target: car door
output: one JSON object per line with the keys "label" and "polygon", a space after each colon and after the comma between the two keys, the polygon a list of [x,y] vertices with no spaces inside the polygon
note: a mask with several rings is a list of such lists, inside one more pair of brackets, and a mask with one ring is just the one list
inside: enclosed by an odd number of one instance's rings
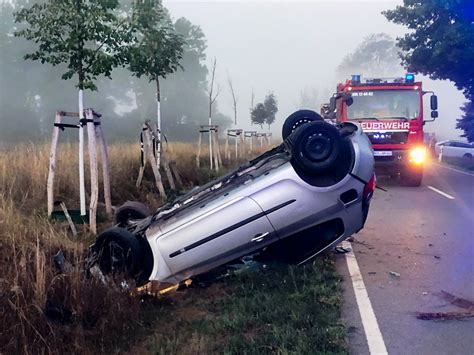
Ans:
{"label": "car door", "polygon": [[248,197],[237,197],[205,212],[184,224],[168,231],[157,239],[157,245],[172,274],[184,278],[204,272],[241,256],[246,255],[269,244],[276,239],[276,234],[266,215],[257,203]]}
{"label": "car door", "polygon": [[444,157],[454,157],[456,153],[455,150],[456,149],[452,146],[452,142],[450,142],[448,141],[443,144],[441,148],[441,152]]}

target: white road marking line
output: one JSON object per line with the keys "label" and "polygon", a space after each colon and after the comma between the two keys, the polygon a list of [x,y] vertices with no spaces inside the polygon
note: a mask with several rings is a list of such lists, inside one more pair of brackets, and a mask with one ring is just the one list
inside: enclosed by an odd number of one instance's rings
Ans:
{"label": "white road marking line", "polygon": [[347,263],[348,270],[350,275],[357,303],[368,345],[370,354],[388,354],[379,326],[369,298],[357,261],[350,242],[344,241],[342,244],[343,248],[351,250],[345,254]]}
{"label": "white road marking line", "polygon": [[454,199],[456,198],[438,189],[433,187],[434,186],[427,186],[429,189],[449,199],[455,200]]}
{"label": "white road marking line", "polygon": [[441,164],[433,163],[433,165],[444,168],[450,170],[460,173],[470,176],[474,176],[474,174],[454,168],[446,166],[446,165]]}

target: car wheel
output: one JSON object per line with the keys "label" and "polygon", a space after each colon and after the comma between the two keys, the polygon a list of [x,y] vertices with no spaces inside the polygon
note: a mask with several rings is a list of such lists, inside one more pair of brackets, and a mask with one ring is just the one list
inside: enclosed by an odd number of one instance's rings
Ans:
{"label": "car wheel", "polygon": [[304,124],[315,121],[323,121],[323,118],[317,113],[311,110],[299,110],[290,115],[285,121],[282,128],[282,137],[284,141],[293,132],[299,127]]}
{"label": "car wheel", "polygon": [[115,213],[115,220],[118,225],[123,227],[128,225],[130,220],[138,220],[143,219],[151,215],[150,209],[144,204],[140,202],[134,201],[128,201],[118,208]]}
{"label": "car wheel", "polygon": [[148,278],[151,271],[150,263],[152,263],[149,252],[152,252],[144,245],[147,241],[141,241],[131,233],[125,229],[117,227],[113,227],[102,232],[98,237],[95,244],[95,248],[97,253],[97,264],[104,275],[112,276],[113,278],[134,279],[139,282]]}
{"label": "car wheel", "polygon": [[472,154],[468,153],[467,153],[463,155],[463,159],[466,160],[470,161],[473,157]]}
{"label": "car wheel", "polygon": [[[326,172],[335,167],[338,161],[343,144],[343,140],[338,131],[335,127],[323,121],[316,121],[307,124],[304,128],[298,129],[291,137],[292,144],[291,148],[292,158],[292,163],[298,168],[309,174],[321,174]],[[350,157],[350,151],[348,155]]]}

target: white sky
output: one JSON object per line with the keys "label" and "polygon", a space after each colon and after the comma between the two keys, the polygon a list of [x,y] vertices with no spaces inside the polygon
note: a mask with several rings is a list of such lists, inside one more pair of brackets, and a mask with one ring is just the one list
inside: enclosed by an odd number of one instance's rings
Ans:
{"label": "white sky", "polygon": [[[184,16],[202,28],[208,40],[208,63],[216,56],[218,64],[218,77],[222,90],[218,101],[220,109],[225,113],[231,115],[231,98],[226,84],[227,70],[231,74],[239,99],[239,126],[246,129],[248,125],[251,90],[255,90],[256,102],[262,101],[267,91],[274,91],[279,101],[280,110],[274,130],[278,133],[284,118],[298,107],[300,89],[313,86],[321,91],[333,92],[336,86],[335,69],[345,55],[350,52],[368,35],[373,33],[386,32],[394,37],[402,35],[406,31],[404,27],[389,23],[381,13],[382,10],[393,8],[402,1],[285,1],[273,0],[235,1],[223,0],[217,1],[163,0],[175,19]],[[464,98],[450,83],[425,81],[424,90],[435,90],[438,94],[440,106],[440,116],[437,121],[426,126],[426,130],[434,130],[443,137],[454,138],[460,133],[454,130],[455,120],[461,114],[458,108]],[[392,75],[398,77],[403,72]]]}

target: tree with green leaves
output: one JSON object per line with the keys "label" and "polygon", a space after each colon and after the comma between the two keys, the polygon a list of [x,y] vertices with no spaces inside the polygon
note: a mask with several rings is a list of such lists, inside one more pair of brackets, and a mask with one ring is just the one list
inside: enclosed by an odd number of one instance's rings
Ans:
{"label": "tree with green leaves", "polygon": [[126,62],[122,47],[131,38],[126,21],[117,17],[118,0],[98,0],[94,1],[80,0],[49,0],[41,3],[36,3],[28,8],[23,8],[15,14],[16,22],[27,25],[15,33],[16,36],[23,37],[38,44],[36,50],[25,55],[24,59],[36,60],[56,66],[66,66],[61,78],[67,80],[75,77],[77,81],[76,85],[79,90],[79,113],[81,120],[79,131],[79,163],[81,214],[85,216],[85,196],[83,143],[84,139],[83,126],[83,90],[97,90],[95,82],[100,75],[110,76],[113,68]]}
{"label": "tree with green leaves", "polygon": [[175,72],[180,66],[180,61],[182,57],[184,41],[182,37],[176,30],[167,9],[162,5],[161,0],[136,0],[133,5],[133,20],[134,38],[132,44],[129,48],[130,71],[137,77],[146,76],[150,82],[154,82],[156,86],[157,119],[158,137],[158,144],[157,161],[159,166],[160,162],[161,144],[161,101],[160,78],[165,78],[170,74]]}
{"label": "tree with green leaves", "polygon": [[351,74],[360,74],[366,77],[370,77],[374,76],[379,77],[392,76],[399,73],[401,67],[395,40],[387,34],[382,33],[368,35],[356,48],[352,53],[347,54],[337,68],[337,74],[341,80],[349,78]]}
{"label": "tree with green leaves", "polygon": [[466,138],[470,142],[474,142],[474,102],[471,98],[471,100],[465,103],[461,108],[464,113],[462,118],[458,120],[457,127],[459,129],[461,129],[465,132],[462,136]]}
{"label": "tree with green leaves", "polygon": [[272,125],[275,121],[276,117],[276,113],[278,112],[278,103],[276,98],[273,92],[270,92],[265,98],[264,103],[263,103],[265,108],[266,114],[265,122],[268,126],[270,130],[271,123]]}
{"label": "tree with green leaves", "polygon": [[263,123],[264,125],[267,116],[267,112],[263,103],[257,103],[255,107],[251,110],[251,123],[259,125],[263,128]]}
{"label": "tree with green leaves", "polygon": [[[251,110],[251,123],[259,125],[262,129],[264,124],[267,124],[270,130],[271,123],[272,125],[275,121],[276,117],[276,113],[278,112],[278,103],[276,97],[273,92],[271,92],[265,96],[264,103],[257,103]],[[253,100],[253,93],[252,95],[252,102]]]}
{"label": "tree with green leaves", "polygon": [[44,3],[37,3],[29,8],[23,8],[15,14],[16,22],[25,23],[26,27],[17,31],[14,35],[26,38],[38,44],[37,50],[25,55],[25,59],[36,60],[56,66],[66,64],[67,68],[61,78],[67,80],[77,76],[77,86],[79,90],[97,90],[95,82],[100,75],[110,76],[113,68],[124,63],[125,59],[121,47],[131,38],[125,20],[117,18],[116,13],[119,1],[109,0],[86,1],[82,0],[50,0]]}
{"label": "tree with green leaves", "polygon": [[458,89],[462,91],[468,101],[463,107],[464,115],[458,122],[457,127],[464,130],[463,136],[474,142],[474,104],[474,44],[474,30],[473,17],[474,5],[471,0],[404,0],[403,5],[399,5],[393,10],[388,10],[383,12],[387,19],[395,23],[407,26],[410,32],[397,40],[397,45],[404,51],[401,55],[402,63],[409,71],[426,75],[432,79],[447,80],[453,81]]}

